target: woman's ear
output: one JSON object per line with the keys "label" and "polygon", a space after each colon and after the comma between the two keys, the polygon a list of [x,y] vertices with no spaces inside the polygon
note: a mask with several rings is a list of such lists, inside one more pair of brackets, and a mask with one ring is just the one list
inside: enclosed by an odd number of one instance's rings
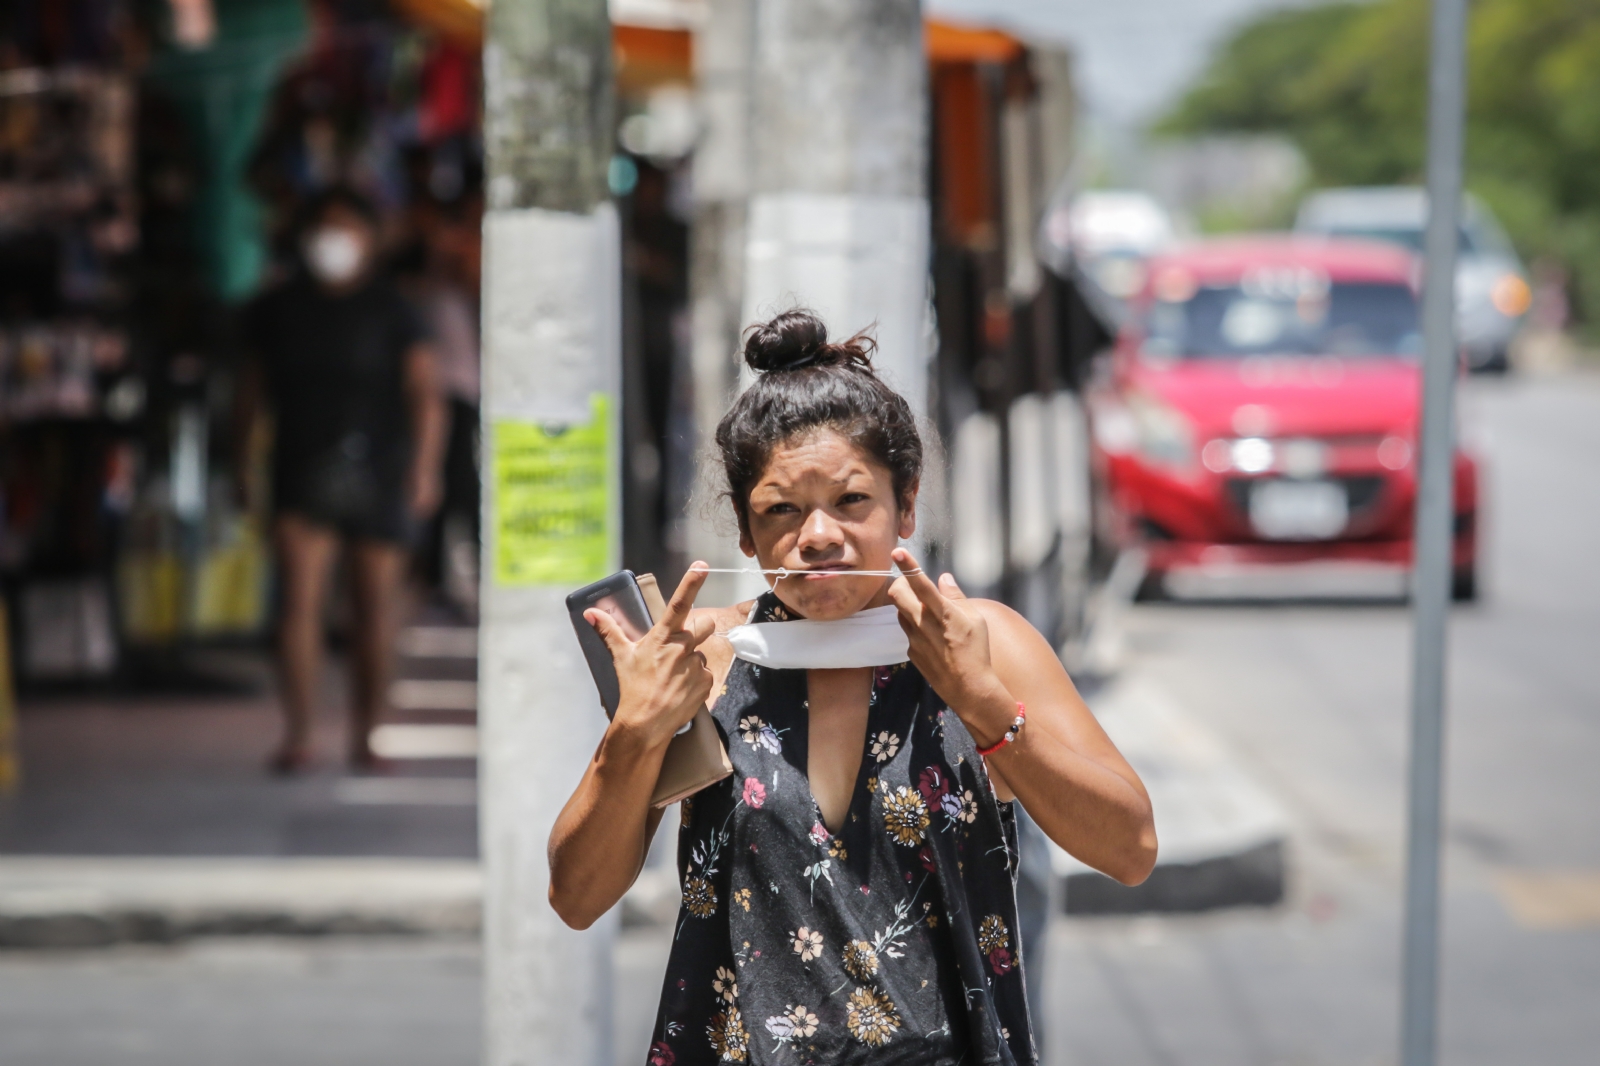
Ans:
{"label": "woman's ear", "polygon": [[898,535],[901,540],[909,540],[913,535],[916,528],[916,502],[920,484],[920,479],[911,484],[903,494],[899,509],[899,524]]}

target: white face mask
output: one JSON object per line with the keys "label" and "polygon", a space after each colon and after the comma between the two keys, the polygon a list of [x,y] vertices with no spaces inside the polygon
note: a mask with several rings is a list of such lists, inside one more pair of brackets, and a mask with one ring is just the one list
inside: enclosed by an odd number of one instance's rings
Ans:
{"label": "white face mask", "polygon": [[327,284],[338,285],[348,283],[358,275],[364,265],[365,255],[364,241],[356,234],[342,227],[328,226],[315,231],[305,240],[304,251],[308,266],[317,278]]}
{"label": "white face mask", "polygon": [[774,669],[835,669],[869,667],[905,662],[909,657],[907,635],[899,623],[898,608],[891,604],[832,621],[798,620],[779,622],[750,623],[732,628],[727,635],[737,658]]}

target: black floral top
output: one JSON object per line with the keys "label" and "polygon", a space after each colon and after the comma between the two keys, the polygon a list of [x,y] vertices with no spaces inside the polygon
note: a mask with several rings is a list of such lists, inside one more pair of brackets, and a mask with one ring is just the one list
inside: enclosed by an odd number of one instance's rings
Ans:
{"label": "black floral top", "polygon": [[[1010,804],[998,803],[975,744],[959,719],[909,663],[877,669],[872,690],[866,747],[844,826],[836,837],[825,828],[807,780],[807,672],[767,669],[736,659],[713,713],[728,746],[735,774],[683,802],[679,849],[683,897],[648,1062],[652,1066],[720,1063],[938,1065],[1036,1063],[1024,991],[1014,894],[1016,831]],[[786,620],[785,610],[770,592],[758,601],[753,621]]]}

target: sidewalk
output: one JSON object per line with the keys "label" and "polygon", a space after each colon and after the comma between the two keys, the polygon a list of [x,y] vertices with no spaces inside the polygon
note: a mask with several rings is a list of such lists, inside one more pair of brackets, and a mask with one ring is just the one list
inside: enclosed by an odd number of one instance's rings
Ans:
{"label": "sidewalk", "polygon": [[468,935],[478,928],[481,893],[476,841],[475,630],[427,617],[402,633],[399,678],[390,694],[396,708],[374,743],[396,761],[392,774],[355,776],[344,767],[346,682],[342,662],[330,658],[316,731],[318,761],[307,775],[279,779],[265,770],[280,729],[268,656],[263,652],[214,652],[197,658],[195,666],[230,683],[213,687],[228,694],[94,692],[35,696],[19,706],[22,785],[0,801],[0,947],[86,946],[125,942],[166,942],[200,935],[385,933]]}
{"label": "sidewalk", "polygon": [[82,693],[39,696],[23,701],[18,711],[22,782],[15,794],[0,798],[0,854],[187,856],[375,856],[469,860],[477,857],[475,727],[475,630],[436,622],[410,627],[403,635],[399,679],[391,693],[396,708],[377,739],[396,760],[394,773],[368,777],[352,776],[342,763],[346,745],[344,663],[331,657],[315,733],[318,760],[309,773],[288,779],[271,776],[265,765],[281,734],[269,659],[265,652],[215,652],[195,662],[209,674],[227,677],[240,695]]}

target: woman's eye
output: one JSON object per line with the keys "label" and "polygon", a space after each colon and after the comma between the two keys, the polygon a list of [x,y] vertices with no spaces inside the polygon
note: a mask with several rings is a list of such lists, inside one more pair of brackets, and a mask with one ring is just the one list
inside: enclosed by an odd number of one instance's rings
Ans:
{"label": "woman's eye", "polygon": [[782,502],[772,505],[764,510],[763,514],[770,515],[777,515],[797,513],[797,508],[791,503]]}
{"label": "woman's eye", "polygon": [[865,501],[871,498],[867,493],[852,492],[844,494],[838,502],[842,505],[848,505]]}

